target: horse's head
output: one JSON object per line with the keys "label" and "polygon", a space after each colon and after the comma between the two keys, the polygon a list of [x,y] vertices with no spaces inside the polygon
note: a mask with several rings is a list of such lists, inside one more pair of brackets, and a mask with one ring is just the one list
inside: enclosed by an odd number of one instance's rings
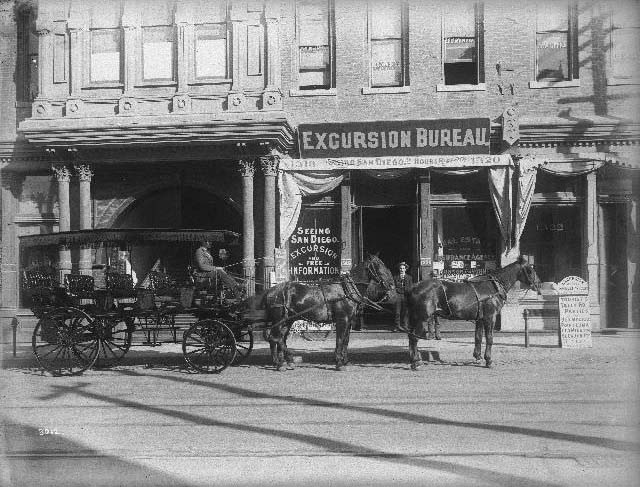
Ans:
{"label": "horse's head", "polygon": [[541,282],[539,278],[532,265],[526,262],[526,261],[522,256],[518,260],[518,264],[520,264],[520,269],[518,273],[517,278],[520,282],[528,286],[539,294],[540,294]]}
{"label": "horse's head", "polygon": [[[367,272],[367,276],[373,286],[370,285],[367,290],[370,294],[372,286],[373,287],[381,288],[384,294],[382,298],[383,301],[388,300],[395,291],[395,285],[393,275],[378,256],[374,254],[368,254],[363,262],[364,268]],[[369,296],[376,300],[378,296]],[[381,294],[379,291],[377,294]]]}

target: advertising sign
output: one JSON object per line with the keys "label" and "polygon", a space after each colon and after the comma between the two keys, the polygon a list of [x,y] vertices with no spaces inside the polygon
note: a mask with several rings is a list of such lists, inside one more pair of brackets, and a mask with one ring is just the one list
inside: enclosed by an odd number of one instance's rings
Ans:
{"label": "advertising sign", "polygon": [[298,224],[289,239],[289,272],[291,280],[306,281],[331,280],[337,279],[340,273],[341,262],[340,255],[341,244],[340,235],[340,222],[338,213],[335,208],[303,208]]}
{"label": "advertising sign", "polygon": [[570,276],[563,279],[558,285],[559,299],[560,335],[560,343],[562,348],[588,348],[592,347],[591,325],[590,310],[588,291],[588,283],[579,277],[575,276]]}
{"label": "advertising sign", "polygon": [[402,121],[353,122],[346,123],[300,124],[298,132],[301,158],[334,158],[396,156],[489,154],[490,134],[490,118],[471,118],[469,119],[449,119]]}

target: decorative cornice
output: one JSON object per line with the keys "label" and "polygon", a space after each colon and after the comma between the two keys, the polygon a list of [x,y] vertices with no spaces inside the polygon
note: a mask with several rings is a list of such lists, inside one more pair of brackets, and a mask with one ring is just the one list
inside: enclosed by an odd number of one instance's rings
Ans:
{"label": "decorative cornice", "polygon": [[58,182],[70,182],[71,176],[71,172],[67,166],[62,164],[52,164],[52,169],[54,176]]}
{"label": "decorative cornice", "polygon": [[73,166],[78,174],[79,180],[82,182],[90,182],[92,178],[94,173],[93,173],[90,165],[86,164],[79,164]]}

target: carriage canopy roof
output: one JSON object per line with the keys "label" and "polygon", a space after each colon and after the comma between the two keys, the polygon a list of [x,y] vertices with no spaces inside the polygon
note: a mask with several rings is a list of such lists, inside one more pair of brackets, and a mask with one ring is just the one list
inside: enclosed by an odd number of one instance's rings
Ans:
{"label": "carriage canopy roof", "polygon": [[23,248],[32,247],[42,247],[58,245],[90,245],[94,246],[107,245],[151,245],[155,243],[172,242],[193,242],[208,241],[229,246],[239,245],[239,234],[228,230],[176,229],[129,229],[96,229],[61,232],[46,234],[30,235],[20,237],[20,244]]}

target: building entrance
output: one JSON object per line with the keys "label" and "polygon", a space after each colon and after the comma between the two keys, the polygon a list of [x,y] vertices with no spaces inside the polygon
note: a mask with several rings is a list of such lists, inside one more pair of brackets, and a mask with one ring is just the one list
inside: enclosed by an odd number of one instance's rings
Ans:
{"label": "building entrance", "polygon": [[397,264],[402,261],[408,262],[411,267],[412,272],[416,270],[415,261],[415,222],[414,209],[410,206],[395,206],[391,207],[363,207],[361,211],[362,225],[362,249],[366,252],[379,252],[379,256],[385,264],[395,273]]}

